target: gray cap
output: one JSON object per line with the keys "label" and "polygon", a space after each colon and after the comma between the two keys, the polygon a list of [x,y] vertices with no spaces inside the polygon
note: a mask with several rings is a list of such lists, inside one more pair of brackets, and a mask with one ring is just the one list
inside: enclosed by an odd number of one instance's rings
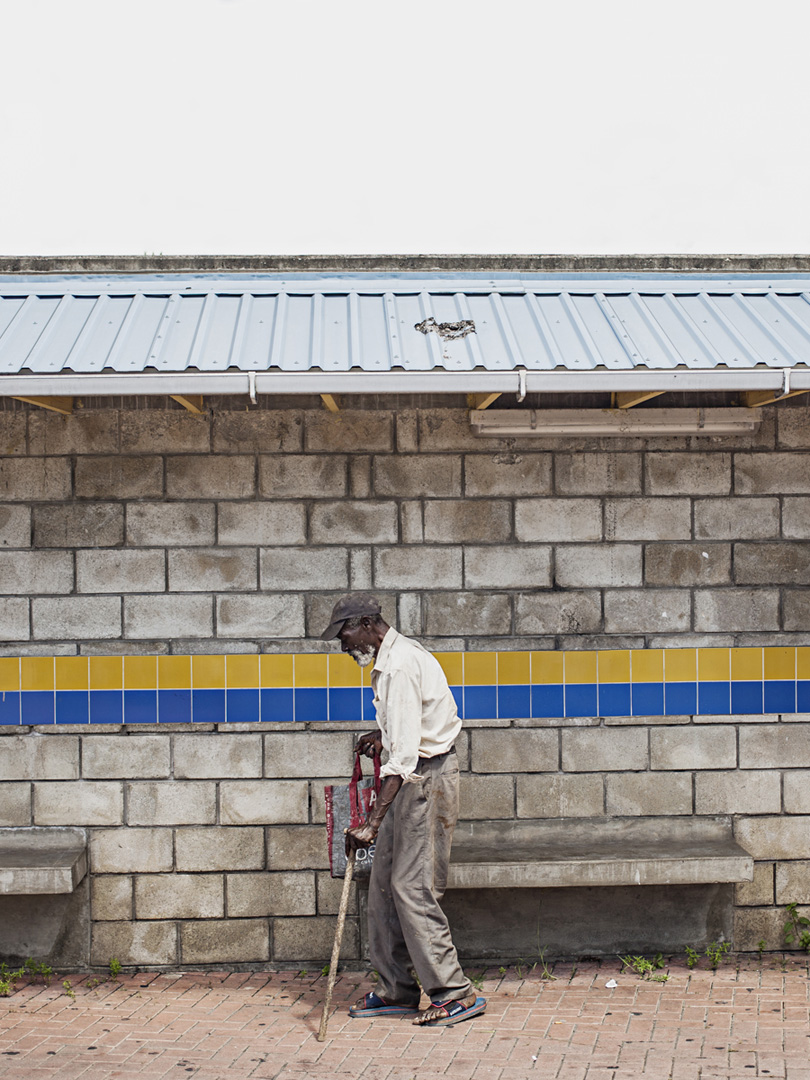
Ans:
{"label": "gray cap", "polygon": [[379,601],[369,593],[353,593],[342,596],[335,605],[332,612],[330,624],[321,636],[321,640],[330,640],[337,637],[345,622],[349,619],[359,617],[380,615],[381,609]]}

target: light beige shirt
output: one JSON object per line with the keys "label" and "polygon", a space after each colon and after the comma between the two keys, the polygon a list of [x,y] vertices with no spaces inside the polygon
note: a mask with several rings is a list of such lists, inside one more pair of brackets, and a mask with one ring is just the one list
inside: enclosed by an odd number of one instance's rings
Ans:
{"label": "light beige shirt", "polygon": [[415,772],[418,758],[431,758],[450,751],[462,727],[455,702],[440,664],[421,644],[389,628],[380,646],[371,677],[377,721],[388,760],[381,770],[381,776],[398,775],[406,782],[419,782],[423,778]]}

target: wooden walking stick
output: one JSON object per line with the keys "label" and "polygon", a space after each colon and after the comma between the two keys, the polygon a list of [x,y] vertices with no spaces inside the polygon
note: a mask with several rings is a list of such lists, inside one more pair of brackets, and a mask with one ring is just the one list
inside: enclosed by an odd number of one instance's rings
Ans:
{"label": "wooden walking stick", "polygon": [[329,1012],[338,967],[339,957],[355,861],[355,850],[348,855],[343,888],[338,914],[335,937],[329,970],[327,989],[317,1040],[323,1042],[326,1037]]}

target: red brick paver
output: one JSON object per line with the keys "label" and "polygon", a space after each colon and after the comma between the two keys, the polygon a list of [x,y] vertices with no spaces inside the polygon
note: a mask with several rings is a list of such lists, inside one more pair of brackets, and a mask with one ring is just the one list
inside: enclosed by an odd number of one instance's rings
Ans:
{"label": "red brick paver", "polygon": [[[482,980],[489,1007],[482,1017],[445,1029],[419,1029],[406,1019],[350,1020],[346,1007],[371,985],[361,973],[343,973],[337,979],[327,1041],[316,1041],[325,984],[324,977],[295,972],[154,974],[128,975],[95,986],[91,977],[70,977],[75,998],[65,993],[60,976],[50,987],[26,986],[0,1002],[0,1080],[249,1080],[348,1080],[635,1080],[640,1077],[649,1080],[810,1080],[810,969],[807,957],[731,958],[715,973],[671,963],[667,983],[649,982],[618,970],[618,962],[555,965],[555,981],[543,980],[534,969],[487,969]],[[613,977],[620,984],[613,990],[604,985]]]}

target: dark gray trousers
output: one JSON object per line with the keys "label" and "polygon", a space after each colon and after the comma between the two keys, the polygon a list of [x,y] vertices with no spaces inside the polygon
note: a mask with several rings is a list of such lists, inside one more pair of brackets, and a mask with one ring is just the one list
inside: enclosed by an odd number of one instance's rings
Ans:
{"label": "dark gray trousers", "polygon": [[455,752],[431,759],[420,759],[417,770],[423,777],[422,783],[403,783],[384,819],[377,838],[369,889],[369,941],[371,966],[379,973],[378,994],[388,1000],[417,1005],[420,997],[419,987],[410,972],[414,969],[424,991],[431,1000],[453,1000],[466,997],[473,989],[462,971],[440,901],[445,890],[452,837],[458,815],[458,764]]}

